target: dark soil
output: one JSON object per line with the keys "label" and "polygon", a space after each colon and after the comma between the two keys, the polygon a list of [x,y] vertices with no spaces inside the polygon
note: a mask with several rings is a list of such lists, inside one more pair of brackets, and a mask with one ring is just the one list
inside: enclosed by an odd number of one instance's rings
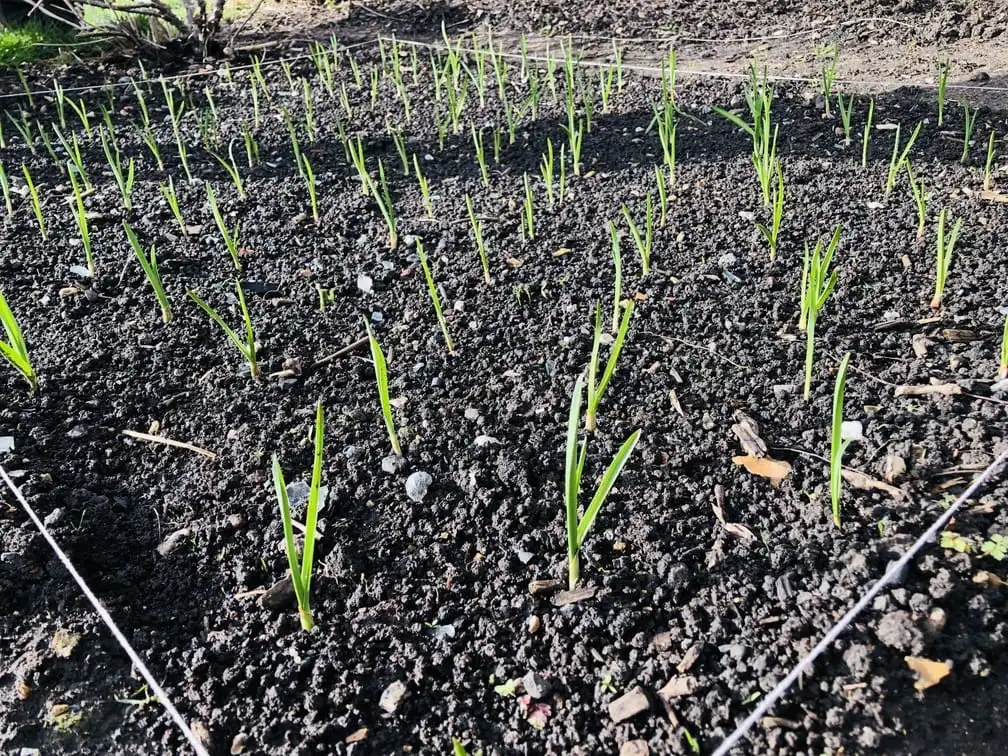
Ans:
{"label": "dark soil", "polygon": [[[448,753],[456,736],[474,753],[614,754],[630,740],[646,740],[652,753],[690,753],[689,736],[709,752],[1006,442],[1005,394],[993,395],[1008,270],[1003,248],[1008,205],[979,199],[988,133],[1006,133],[1005,113],[981,113],[968,163],[960,166],[962,110],[951,102],[939,128],[932,96],[906,90],[877,98],[869,166],[861,169],[859,142],[867,102],[856,101],[852,146],[809,91],[779,86],[774,106],[787,187],[783,240],[772,264],[752,219],[765,220],[747,139],[709,107],[744,107],[737,85],[716,81],[679,83],[678,165],[665,226],[656,229],[651,274],[643,278],[631,240],[623,236],[624,291],[638,300],[627,343],[603,405],[586,472],[593,485],[623,438],[640,427],[640,443],[584,547],[581,582],[595,597],[558,607],[557,593],[530,593],[530,580],[564,579],[563,450],[571,390],[590,353],[593,306],[613,300],[608,222],[627,204],[639,222],[662,152],[649,126],[659,82],[632,77],[585,137],[583,176],[568,176],[566,199],[550,209],[537,171],[548,137],[560,151],[565,115],[545,88],[541,108],[493,163],[491,131],[503,112],[491,81],[484,110],[471,91],[462,132],[438,147],[428,55],[422,50],[410,124],[388,78],[372,108],[367,82],[376,53],[357,52],[366,84],[356,88],[344,55],[337,81],[346,83],[354,119],[326,94],[309,60],[293,68],[312,82],[319,136],[309,143],[301,98],[277,66],[263,67],[273,92],[258,135],[262,164],[244,172],[246,200],[200,143],[211,93],[220,117],[220,144],[244,161],[240,123],[253,121],[246,73],[190,80],[184,125],[195,182],[185,182],[158,84],[147,99],[168,170],[160,171],[139,138],[139,112],[131,89],[117,90],[112,109],[123,154],[138,161],[133,211],[125,213],[96,138],[79,134],[96,191],[88,197],[98,277],[87,281],[70,270],[83,262],[65,177],[41,145],[33,156],[6,119],[2,163],[16,185],[24,161],[41,189],[50,238],[43,243],[26,198],[0,230],[0,284],[28,339],[42,385],[33,397],[6,365],[0,366],[0,437],[13,436],[15,449],[0,458],[178,705],[224,754],[244,734],[247,753]],[[755,753],[1000,753],[1006,736],[1005,590],[972,582],[978,570],[1002,571],[993,558],[934,547],[868,612],[740,751]],[[147,702],[126,661],[19,508],[5,495],[0,517],[1,746],[80,754],[182,753],[185,745],[158,705]],[[275,452],[292,482],[310,474],[312,416],[318,399],[326,406],[325,506],[312,595],[318,629],[302,633],[293,608],[264,609],[259,594],[282,579],[287,565],[269,466]],[[223,334],[184,294],[194,288],[235,326],[234,270],[207,208],[203,179],[211,182],[230,222],[241,220],[242,271],[266,375],[300,361],[299,378],[250,380]],[[865,440],[849,449],[846,464],[878,480],[900,460],[899,495],[844,486],[841,529],[830,522],[827,464],[834,370],[844,352],[852,352],[846,416],[864,422]],[[803,247],[842,225],[837,288],[819,322],[812,400],[801,400],[804,336],[796,328]],[[382,472],[388,449],[366,348],[312,367],[359,336],[370,318],[385,349],[408,466],[395,474]],[[366,196],[338,138],[337,118],[362,137],[372,174],[382,159],[392,187],[402,243],[392,251],[376,204]],[[732,464],[741,447],[731,429],[740,410],[755,419],[773,455],[794,469],[778,488]],[[922,243],[906,174],[883,196],[895,123],[907,133],[925,120],[910,160],[932,194]],[[167,327],[122,233],[123,218],[156,250],[176,317]],[[937,212],[964,220],[941,310],[930,312]],[[977,543],[1008,529],[1002,480],[954,528]],[[292,113],[319,184],[321,224],[313,225],[280,108]],[[459,354],[447,355],[415,256],[418,236],[431,258]],[[416,181],[405,173],[384,123],[399,124],[431,183],[436,220],[426,219]],[[918,694],[905,654],[952,662],[952,675]],[[468,192],[482,218],[494,283],[484,284],[463,200]],[[617,725],[607,706],[639,685],[649,699],[649,710]],[[125,438],[123,430],[149,431],[211,450],[217,459]],[[536,238],[520,241],[524,173],[536,188]],[[959,385],[959,395],[894,396],[894,386],[935,381]],[[183,236],[158,188],[173,175],[191,236]],[[491,181],[482,185],[468,123],[485,129]],[[723,490],[726,519],[751,529],[755,542],[728,535],[714,517],[715,490]],[[420,504],[406,497],[405,478],[420,469],[434,480]],[[530,674],[530,703],[495,692],[495,685]],[[690,689],[665,711],[657,691],[677,676]],[[57,117],[53,104],[6,102],[47,124]],[[81,635],[67,659],[49,648],[57,629]],[[395,681],[408,693],[389,714],[378,703]],[[508,94],[519,103],[527,88],[513,66]],[[333,290],[333,302],[320,311],[317,287]],[[88,95],[96,126],[104,94]],[[528,707],[547,719],[542,730],[527,722]],[[57,703],[74,715],[53,721]]]}

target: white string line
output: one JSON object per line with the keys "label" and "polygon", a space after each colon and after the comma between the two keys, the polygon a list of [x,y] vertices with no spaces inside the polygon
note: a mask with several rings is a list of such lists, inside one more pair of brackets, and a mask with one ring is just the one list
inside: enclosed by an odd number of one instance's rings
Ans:
{"label": "white string line", "polygon": [[191,730],[164,690],[154,677],[138,654],[131,646],[112,618],[75,568],[68,557],[27,502],[19,488],[12,481],[4,468],[0,465],[0,476],[53,550],[61,563],[74,579],[88,600],[148,685],[190,744],[197,756],[209,756],[208,751]]}
{"label": "white string line", "polygon": [[907,566],[919,550],[932,540],[974,493],[989,480],[999,474],[1008,460],[1008,448],[991,465],[987,467],[959,497],[917,540],[885,573],[865,594],[856,604],[852,606],[809,653],[792,669],[745,719],[718,747],[712,756],[726,756],[741,739],[771,708],[812,664],[839,636],[857,616],[894,577]]}
{"label": "white string line", "polygon": [[[89,85],[57,89],[45,89],[31,90],[31,96],[42,95],[54,95],[60,92],[64,94],[74,92],[92,92],[138,85],[159,83],[162,79],[168,83],[177,81],[218,75],[225,68],[217,67],[210,70],[204,70],[166,76],[139,78],[130,77],[125,81],[106,82],[100,85]],[[292,63],[312,58],[312,52],[290,57],[267,60],[261,60],[260,67],[266,67],[286,63]],[[377,39],[342,45],[339,49],[347,51],[375,45],[377,40]],[[22,90],[19,92],[0,94],[0,100],[28,97],[27,90]],[[243,64],[230,67],[231,73],[254,69],[255,64]]]}
{"label": "white string line", "polygon": [[[851,86],[861,89],[888,89],[911,86],[921,89],[937,89],[939,84],[930,82],[919,83],[896,80],[849,79],[837,77],[833,84]],[[750,73],[721,69],[711,69],[703,70],[677,66],[675,75],[746,80],[750,79]],[[959,84],[948,82],[945,90],[979,91],[997,93],[1008,93],[1008,86],[986,86],[978,84]],[[390,42],[394,39],[399,43],[448,52],[444,43],[432,43],[415,40],[379,35],[378,40]],[[819,77],[802,77],[767,73],[767,81],[774,82],[821,84]],[[625,62],[621,64],[623,70],[660,76],[663,68]],[[539,63],[557,62],[561,59],[548,55],[550,38],[546,40],[547,56],[529,54],[525,55],[526,60]],[[611,61],[583,59],[576,62],[581,67],[602,68],[612,65]],[[522,58],[520,53],[494,51],[496,55],[519,62]],[[464,47],[456,48],[467,54],[475,53],[477,48]],[[562,40],[558,40],[558,47],[564,48]],[[480,48],[478,52],[487,52]]]}
{"label": "white string line", "polygon": [[[137,85],[186,80],[217,75],[221,69],[216,68],[208,71],[199,71],[154,78],[131,79],[127,81],[65,88],[58,90],[63,93],[104,91],[110,88],[122,88]],[[938,89],[937,82],[914,83],[901,80],[882,80],[837,78],[834,83],[861,89],[890,89],[897,87],[911,86],[921,89]],[[381,41],[401,43],[432,50],[448,51],[443,44],[378,35],[375,39],[348,44],[340,48],[347,51],[375,45]],[[749,78],[749,74],[723,69],[698,70],[687,68],[677,68],[677,75],[744,80]],[[947,91],[972,91],[996,93],[1008,93],[1008,86],[990,86],[949,82],[945,85]],[[820,83],[818,78],[768,74],[767,81],[812,84]],[[626,62],[622,64],[624,70],[643,74],[660,75],[662,68]],[[298,62],[312,57],[311,52],[291,57],[260,61],[260,66],[270,66],[278,64]],[[578,66],[600,68],[610,64],[592,60],[578,60]],[[542,63],[560,60],[549,56],[540,56],[528,54],[526,60]],[[26,97],[27,91],[0,94],[0,101]],[[31,90],[31,96],[58,94],[56,89]],[[500,56],[513,60],[521,60],[521,54],[503,51]],[[254,69],[253,64],[230,66],[232,72]],[[467,55],[476,52],[476,47],[460,47]],[[635,38],[609,38],[613,40],[630,40]],[[578,39],[606,39],[579,36]],[[548,52],[552,38],[546,38]],[[563,48],[563,42],[561,38],[557,43]]]}

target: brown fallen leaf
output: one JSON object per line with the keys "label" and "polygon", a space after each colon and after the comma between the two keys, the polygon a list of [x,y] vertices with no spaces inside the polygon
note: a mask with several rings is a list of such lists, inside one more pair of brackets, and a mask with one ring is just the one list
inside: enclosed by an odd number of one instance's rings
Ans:
{"label": "brown fallen leaf", "polygon": [[894,396],[920,396],[933,394],[952,395],[958,395],[962,393],[962,387],[954,383],[937,383],[928,385],[902,385],[895,387]]}
{"label": "brown fallen leaf", "polygon": [[994,586],[997,587],[1003,587],[1008,586],[1008,583],[995,574],[984,570],[981,570],[972,578],[973,582],[977,584]]}
{"label": "brown fallen leaf", "polygon": [[743,450],[750,456],[762,458],[767,456],[767,447],[765,441],[759,436],[759,427],[754,419],[740,411],[736,411],[735,415],[736,423],[731,426],[731,430],[738,438]]}
{"label": "brown fallen leaf", "polygon": [[769,478],[773,486],[777,487],[791,473],[791,466],[788,462],[765,457],[757,457],[750,455],[742,455],[731,458],[736,465],[743,466],[749,473],[762,477]]}
{"label": "brown fallen leaf", "polygon": [[864,490],[870,490],[875,489],[887,493],[895,499],[899,500],[903,498],[904,492],[900,489],[896,487],[858,471],[845,468],[842,468],[841,473],[842,477],[849,483],[856,488]]}
{"label": "brown fallen leaf", "polygon": [[918,678],[914,686],[918,691],[922,691],[935,685],[951,673],[951,664],[944,662],[936,662],[922,657],[906,656],[904,658],[909,668],[917,674]]}
{"label": "brown fallen leaf", "polygon": [[752,542],[758,540],[752,531],[742,524],[726,522],[723,511],[723,505],[724,495],[723,488],[718,484],[715,488],[715,501],[711,504],[716,518],[724,530],[729,534],[740,539]]}
{"label": "brown fallen leaf", "polygon": [[992,189],[987,189],[982,191],[978,195],[980,199],[1000,203],[1008,203],[1008,195]]}

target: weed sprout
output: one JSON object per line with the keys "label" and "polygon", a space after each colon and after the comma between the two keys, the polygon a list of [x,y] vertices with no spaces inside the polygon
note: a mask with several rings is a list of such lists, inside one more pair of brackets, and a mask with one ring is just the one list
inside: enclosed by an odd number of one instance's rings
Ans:
{"label": "weed sprout", "polygon": [[187,294],[224,331],[229,340],[239,351],[248,363],[251,377],[256,378],[262,373],[257,361],[256,346],[251,318],[240,282],[236,281],[236,287],[239,306],[242,315],[245,333],[243,338],[230,328],[217,311],[207,304],[193,290],[187,290]]}
{"label": "weed sprout", "polygon": [[955,245],[958,239],[962,223],[962,218],[957,219],[950,232],[946,234],[947,209],[943,208],[939,214],[937,226],[935,287],[934,294],[930,303],[930,308],[937,311],[940,307]]}

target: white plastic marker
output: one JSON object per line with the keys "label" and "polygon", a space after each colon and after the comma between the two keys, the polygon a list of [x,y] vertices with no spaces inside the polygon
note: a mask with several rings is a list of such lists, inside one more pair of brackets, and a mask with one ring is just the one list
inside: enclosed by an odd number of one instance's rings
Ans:
{"label": "white plastic marker", "polygon": [[803,660],[798,663],[787,676],[780,681],[770,693],[766,695],[761,703],[715,751],[712,756],[727,756],[743,737],[770,709],[780,699],[817,657],[827,649],[874,598],[912,559],[921,548],[928,544],[980,487],[1000,473],[1008,461],[1008,450],[1006,450],[974,480],[949,509],[931,525],[903,555],[899,560],[892,564],[886,572],[848,612],[844,615]]}
{"label": "white plastic marker", "polygon": [[111,617],[77,571],[68,557],[27,502],[19,488],[12,481],[4,468],[0,465],[0,476],[53,550],[60,561],[76,582],[84,594],[146,682],[190,744],[197,756],[210,756],[205,747],[192,731],[147,667],[138,654],[131,646]]}

